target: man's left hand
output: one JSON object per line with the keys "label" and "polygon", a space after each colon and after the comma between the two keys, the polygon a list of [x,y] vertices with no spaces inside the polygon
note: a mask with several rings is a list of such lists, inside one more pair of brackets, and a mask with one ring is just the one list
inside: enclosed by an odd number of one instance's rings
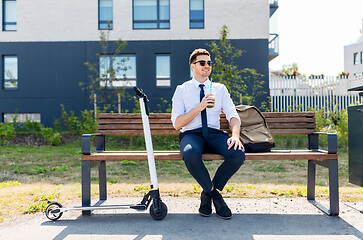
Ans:
{"label": "man's left hand", "polygon": [[228,148],[229,149],[231,149],[234,145],[234,150],[237,150],[238,147],[239,150],[243,150],[244,152],[244,147],[242,143],[239,139],[240,138],[234,137],[233,136],[231,137],[227,140]]}

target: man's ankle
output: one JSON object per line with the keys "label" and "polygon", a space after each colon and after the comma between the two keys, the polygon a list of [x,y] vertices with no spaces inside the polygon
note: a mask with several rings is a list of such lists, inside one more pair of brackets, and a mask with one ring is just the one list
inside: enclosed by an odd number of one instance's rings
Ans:
{"label": "man's ankle", "polygon": [[222,196],[217,189],[213,189],[213,190],[210,194],[213,199],[217,199],[222,198]]}

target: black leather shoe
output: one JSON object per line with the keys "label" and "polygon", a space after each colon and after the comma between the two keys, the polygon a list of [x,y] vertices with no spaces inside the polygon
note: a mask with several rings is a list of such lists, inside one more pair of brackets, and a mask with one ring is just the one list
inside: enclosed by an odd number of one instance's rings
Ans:
{"label": "black leather shoe", "polygon": [[212,196],[214,207],[215,205],[216,215],[219,217],[227,220],[232,218],[232,213],[223,199],[222,195],[215,189],[211,192],[211,198]]}
{"label": "black leather shoe", "polygon": [[201,194],[201,202],[199,210],[199,214],[204,217],[208,217],[212,214],[211,199],[210,193],[208,193],[203,190]]}

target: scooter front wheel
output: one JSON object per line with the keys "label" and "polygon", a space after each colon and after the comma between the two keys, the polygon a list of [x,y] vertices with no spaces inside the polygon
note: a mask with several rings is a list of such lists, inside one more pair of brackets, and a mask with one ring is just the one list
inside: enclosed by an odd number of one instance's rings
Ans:
{"label": "scooter front wheel", "polygon": [[45,213],[46,217],[50,220],[55,221],[59,219],[63,214],[64,213],[60,211],[60,208],[64,207],[59,203],[57,202],[53,202],[55,203],[52,203],[46,208]]}
{"label": "scooter front wheel", "polygon": [[150,207],[150,213],[151,217],[155,220],[162,220],[167,214],[167,208],[166,204],[160,201],[158,205],[158,207],[154,205],[154,202]]}

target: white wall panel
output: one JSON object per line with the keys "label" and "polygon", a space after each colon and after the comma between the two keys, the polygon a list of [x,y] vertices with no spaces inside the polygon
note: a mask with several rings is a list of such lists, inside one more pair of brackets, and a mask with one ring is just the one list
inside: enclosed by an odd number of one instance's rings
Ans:
{"label": "white wall panel", "polygon": [[[345,46],[344,49],[344,71],[350,73],[350,75],[353,75],[355,73],[363,73],[363,64],[361,63],[360,62],[360,52],[362,52],[363,50],[363,42],[359,43],[357,43]],[[358,55],[359,59],[358,64],[354,65],[354,60],[353,62],[354,57],[354,53],[358,53]]]}
{"label": "white wall panel", "polygon": [[[230,30],[229,38],[234,39],[268,39],[269,35],[269,2],[265,0],[205,0],[205,29],[189,29],[189,0],[170,0],[170,29],[150,30],[132,30],[132,0],[113,0],[113,19],[114,27],[111,33],[111,39],[136,40],[176,40],[199,39],[217,39],[222,25],[226,24]],[[17,0],[18,19],[16,32],[0,32],[0,42],[17,41],[96,41],[99,39],[98,20],[98,0]]]}

